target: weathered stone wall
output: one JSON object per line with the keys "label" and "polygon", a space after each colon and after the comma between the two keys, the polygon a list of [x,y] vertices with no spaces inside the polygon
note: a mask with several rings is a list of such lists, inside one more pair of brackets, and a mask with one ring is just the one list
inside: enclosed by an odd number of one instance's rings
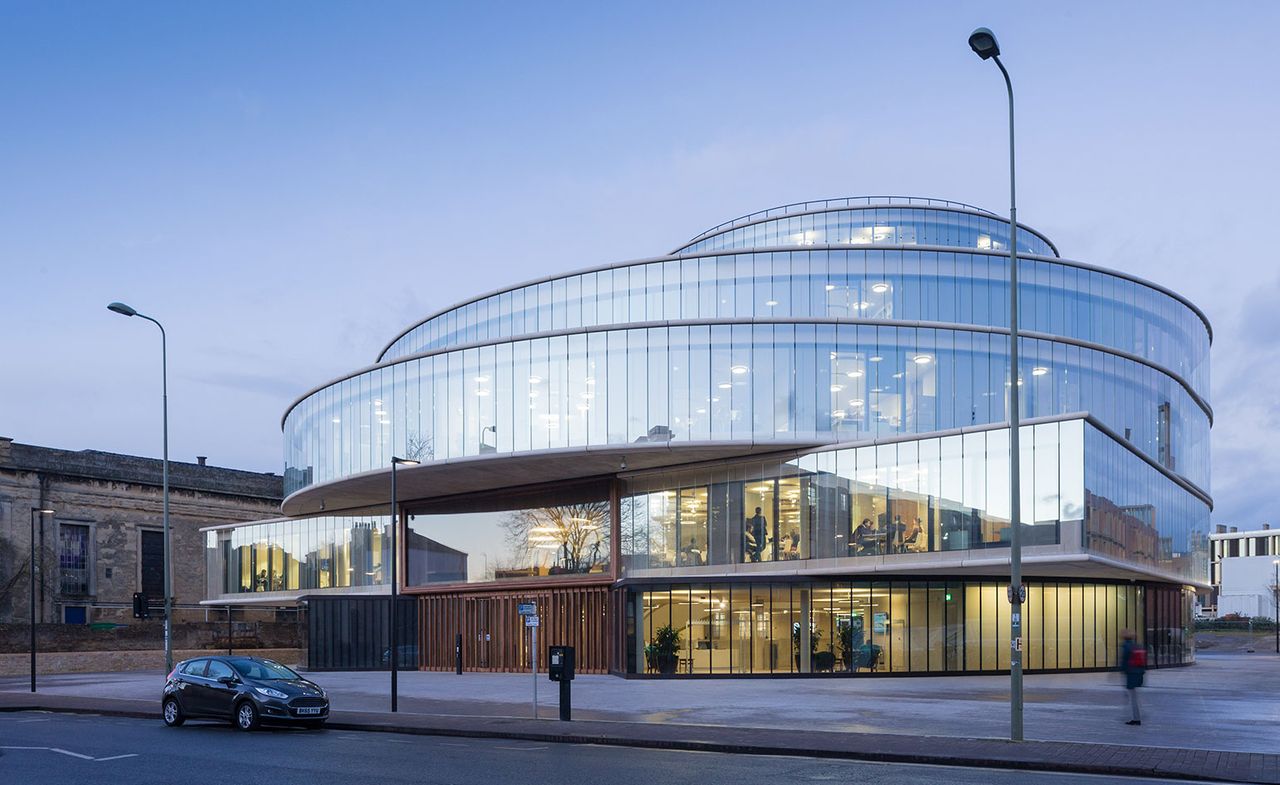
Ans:
{"label": "weathered stone wall", "polygon": [[[130,620],[133,593],[141,590],[141,531],[163,529],[161,461],[92,451],[76,452],[20,445],[0,438],[0,622],[29,620],[31,509],[45,507],[56,513],[37,517],[36,554],[37,619],[62,622],[65,605],[88,605],[88,622]],[[170,513],[174,603],[195,604],[206,598],[205,542],[200,527],[278,517],[282,486],[280,476],[171,461],[170,480]],[[90,593],[63,597],[58,562],[58,528],[66,523],[90,526]]]}
{"label": "weathered stone wall", "polygon": [[[36,628],[38,652],[137,651],[163,648],[163,626],[153,621],[131,623],[109,629],[97,629],[84,625],[38,624]],[[301,648],[306,646],[305,622],[273,622],[233,620],[230,631],[232,648]],[[215,617],[211,622],[175,623],[172,627],[172,648],[204,650],[226,649],[229,631],[226,622]],[[25,624],[0,624],[0,653],[15,653],[30,652],[30,626]]]}
{"label": "weathered stone wall", "polygon": [[[152,671],[157,673],[157,696],[162,686],[165,662],[163,649],[138,651],[68,652],[40,653],[37,659],[37,675],[54,675],[68,673],[103,673],[133,671],[137,672]],[[307,659],[305,650],[283,648],[279,649],[236,649],[232,653],[272,659],[292,667],[305,667]],[[0,676],[24,676],[30,672],[29,654],[0,654]],[[213,652],[207,650],[175,649],[173,653],[175,662]]]}

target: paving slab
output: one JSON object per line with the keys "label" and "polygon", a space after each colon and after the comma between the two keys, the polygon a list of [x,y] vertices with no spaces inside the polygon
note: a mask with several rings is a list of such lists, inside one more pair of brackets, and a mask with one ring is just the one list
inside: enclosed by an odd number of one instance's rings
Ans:
{"label": "paving slab", "polygon": [[[389,675],[385,672],[320,672],[308,674],[329,689],[336,726],[380,730],[658,746],[774,754],[837,755],[864,759],[1046,768],[1082,772],[1109,770],[1230,781],[1276,782],[1280,774],[1274,730],[1280,726],[1280,657],[1270,654],[1208,654],[1194,666],[1151,671],[1141,693],[1145,723],[1138,727],[1124,725],[1126,701],[1116,673],[1037,674],[1026,678],[1026,743],[1008,743],[1008,676],[645,680],[583,674],[574,683],[574,723],[566,727],[555,721],[558,711],[554,684],[539,678],[540,711],[534,719],[532,674],[401,672],[399,714],[389,713]],[[164,675],[155,672],[41,676],[36,701],[50,709],[99,705],[93,701],[121,701],[106,708],[155,716]],[[26,678],[0,678],[0,706],[31,705]]]}

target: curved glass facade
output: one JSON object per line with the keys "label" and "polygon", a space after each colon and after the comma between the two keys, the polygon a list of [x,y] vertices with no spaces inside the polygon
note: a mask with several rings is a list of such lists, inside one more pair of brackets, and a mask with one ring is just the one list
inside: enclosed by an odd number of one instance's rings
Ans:
{"label": "curved glass facade", "polygon": [[[393,454],[424,460],[651,441],[686,443],[728,440],[763,442],[843,442],[880,435],[918,433],[1006,421],[1007,333],[966,330],[798,322],[705,324],[575,333],[441,352],[380,367],[329,386],[301,401],[285,418],[286,494],[312,483],[386,467]],[[1054,341],[1024,338],[1021,343],[1022,417],[1088,412],[1154,459],[1203,488],[1208,488],[1208,416],[1176,380],[1154,368],[1110,353]]]}
{"label": "curved glass facade", "polygon": [[[706,582],[637,586],[627,593],[627,672],[653,674],[877,674],[1007,671],[1010,666],[1010,605],[1005,601],[1008,579],[986,578],[772,581],[746,583]],[[1135,630],[1147,647],[1154,667],[1194,662],[1193,592],[1168,585],[1029,579],[1024,614],[1024,667],[1030,670],[1114,669],[1123,630]],[[676,633],[676,651],[663,655],[655,645],[663,629]]]}
{"label": "curved glass facade", "polygon": [[[1156,285],[1060,258],[1047,237],[1019,229],[1020,364],[1012,369],[1009,355],[1008,222],[974,207],[932,200],[870,197],[788,205],[721,224],[667,256],[586,270],[497,291],[432,316],[395,339],[372,366],[318,388],[297,401],[284,415],[286,511],[321,516],[246,525],[207,535],[212,595],[321,590],[377,591],[391,558],[403,559],[403,591],[420,597],[422,663],[451,663],[458,618],[485,644],[470,655],[475,668],[523,669],[525,660],[515,609],[535,600],[563,640],[580,641],[593,669],[640,674],[727,674],[991,671],[1009,668],[1009,603],[1003,599],[1015,514],[1024,551],[1026,668],[1047,670],[1111,667],[1120,630],[1137,627],[1159,665],[1191,662],[1190,584],[1207,581],[1210,325],[1190,302]],[[396,501],[409,519],[395,556],[386,551],[386,519],[355,514],[386,511],[387,474],[393,455],[422,463],[405,471]],[[1021,499],[1011,499],[1009,397],[1019,390]]]}
{"label": "curved glass facade", "polygon": [[[654,261],[585,272],[501,292],[444,312],[411,329],[386,349],[381,359],[393,360],[421,352],[465,344],[495,341],[539,333],[614,325],[682,320],[827,318],[848,321],[891,320],[1008,327],[1008,256],[992,253],[876,249],[741,253]],[[1054,260],[1019,259],[1020,329],[1089,342],[1142,357],[1182,377],[1199,395],[1208,397],[1209,332],[1204,321],[1189,306],[1157,289],[1123,277]]]}
{"label": "curved glass facade", "polygon": [[[830,244],[871,245],[930,245],[989,250],[1008,250],[1009,222],[993,216],[961,210],[897,207],[864,207],[844,210],[831,210],[760,220],[713,234],[680,249],[677,253],[688,254],[731,249]],[[1051,245],[1038,235],[1021,227],[1018,252],[1047,256],[1058,256]]]}

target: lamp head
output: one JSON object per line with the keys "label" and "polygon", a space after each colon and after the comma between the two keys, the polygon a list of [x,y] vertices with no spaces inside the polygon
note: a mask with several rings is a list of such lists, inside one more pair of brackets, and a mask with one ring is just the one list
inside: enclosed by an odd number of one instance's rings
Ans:
{"label": "lamp head", "polygon": [[989,28],[981,27],[973,31],[968,40],[970,47],[981,59],[986,60],[999,55],[1000,49],[994,33]]}
{"label": "lamp head", "polygon": [[42,515],[51,515],[55,513],[55,511],[51,509],[47,508],[33,508],[33,512],[34,511]]}
{"label": "lamp head", "polygon": [[398,465],[418,465],[420,461],[413,459],[409,459],[396,457],[392,457],[392,465],[400,464]]}
{"label": "lamp head", "polygon": [[112,302],[107,306],[109,310],[119,314],[131,317],[136,315],[136,310],[128,305],[120,302]]}

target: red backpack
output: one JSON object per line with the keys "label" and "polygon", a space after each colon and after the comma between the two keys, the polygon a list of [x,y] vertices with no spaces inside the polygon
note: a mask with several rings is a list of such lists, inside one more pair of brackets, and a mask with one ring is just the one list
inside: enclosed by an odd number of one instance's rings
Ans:
{"label": "red backpack", "polygon": [[1143,647],[1136,646],[1130,651],[1128,666],[1135,669],[1143,669],[1147,668],[1147,650]]}

